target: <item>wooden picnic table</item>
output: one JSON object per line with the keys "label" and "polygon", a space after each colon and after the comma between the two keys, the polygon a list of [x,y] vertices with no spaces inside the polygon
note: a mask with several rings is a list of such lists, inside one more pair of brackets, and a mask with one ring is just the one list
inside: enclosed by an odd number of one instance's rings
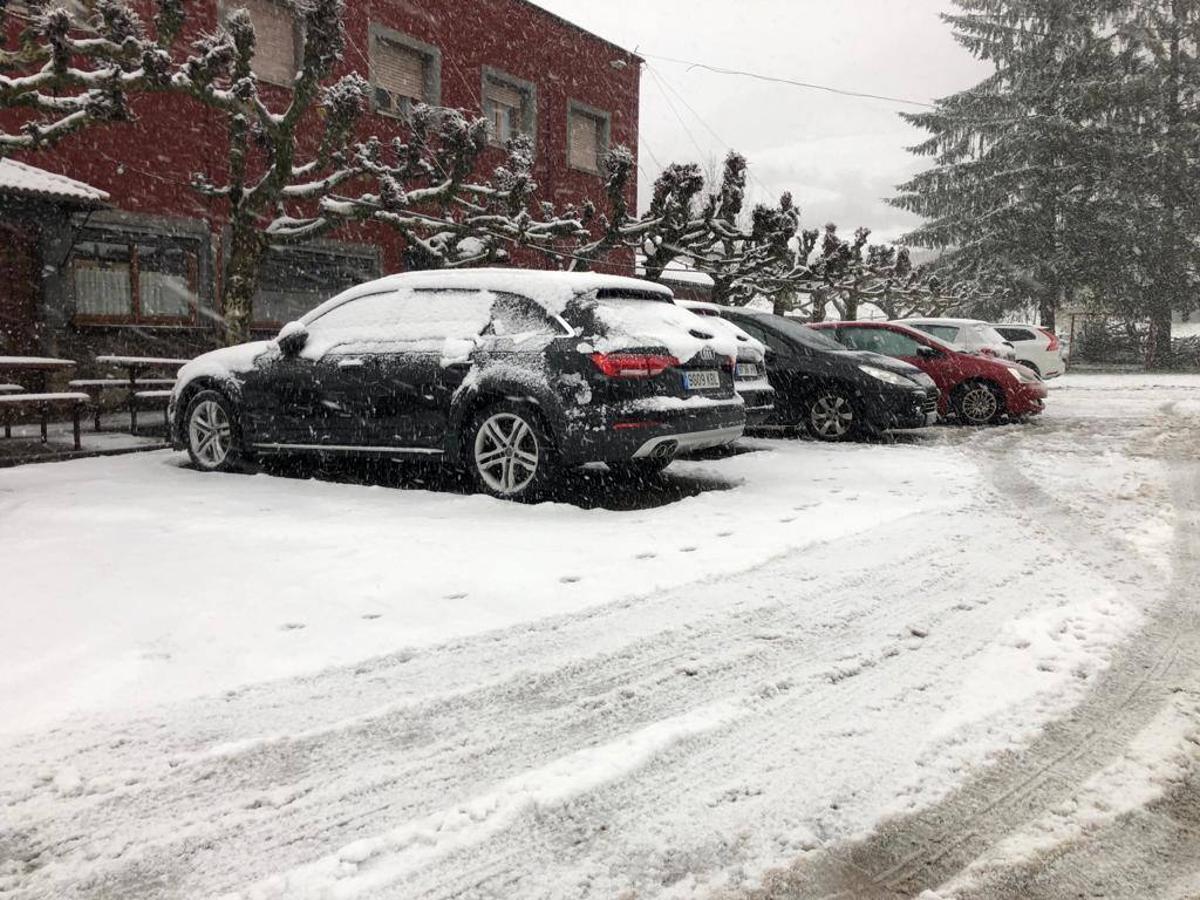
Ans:
{"label": "wooden picnic table", "polygon": [[49,376],[54,372],[73,368],[77,365],[74,360],[46,357],[0,356],[0,372],[33,373],[38,376],[38,384],[33,391],[37,393],[47,393],[49,389]]}
{"label": "wooden picnic table", "polygon": [[[147,370],[176,369],[191,361],[187,359],[115,355],[100,355],[95,358],[98,364],[124,369],[128,378],[128,397],[130,417],[130,433],[137,434],[137,406],[140,395],[151,400],[151,394],[155,395],[154,399],[161,399],[159,391],[147,392],[143,391],[139,392],[139,388],[145,386],[146,382],[139,383],[139,376]],[[155,380],[161,384],[161,379]]]}

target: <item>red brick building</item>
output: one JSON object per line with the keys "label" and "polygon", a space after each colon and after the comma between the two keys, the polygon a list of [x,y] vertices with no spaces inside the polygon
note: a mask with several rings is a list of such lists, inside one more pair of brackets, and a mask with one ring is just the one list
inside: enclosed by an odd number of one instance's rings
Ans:
{"label": "red brick building", "polygon": [[[41,196],[36,203],[0,195],[0,224],[10,249],[0,260],[0,352],[36,352],[70,356],[84,363],[98,353],[137,351],[176,355],[212,347],[227,234],[225,209],[188,187],[193,172],[222,181],[228,148],[224,120],[218,113],[177,97],[149,96],[135,100],[136,123],[89,128],[50,150],[21,156],[21,161],[84,183],[108,194],[108,206],[95,210]],[[559,205],[604,197],[598,161],[609,144],[637,148],[640,60],[634,55],[524,0],[347,0],[347,45],[342,72],[357,71],[372,84],[372,108],[361,131],[385,140],[404,133],[404,112],[416,101],[484,114],[492,123],[496,141],[480,165],[488,171],[504,159],[500,144],[514,130],[534,135],[538,197]],[[342,229],[330,239],[269,255],[255,307],[256,327],[267,332],[349,284],[403,268],[398,239],[385,228],[373,225]],[[286,92],[300,47],[296,18],[281,0],[212,0],[187,4],[191,31],[210,31],[232,8],[247,8],[260,38],[254,69],[271,91]],[[29,289],[28,272],[41,272],[40,283]],[[26,272],[24,287],[15,286],[11,275]]]}

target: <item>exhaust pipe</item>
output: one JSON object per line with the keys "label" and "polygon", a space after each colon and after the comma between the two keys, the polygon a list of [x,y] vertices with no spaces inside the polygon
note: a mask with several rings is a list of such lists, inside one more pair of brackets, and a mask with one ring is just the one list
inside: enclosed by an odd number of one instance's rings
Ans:
{"label": "exhaust pipe", "polygon": [[677,441],[672,440],[668,440],[657,445],[650,454],[653,458],[662,459],[672,458],[675,454],[678,446]]}

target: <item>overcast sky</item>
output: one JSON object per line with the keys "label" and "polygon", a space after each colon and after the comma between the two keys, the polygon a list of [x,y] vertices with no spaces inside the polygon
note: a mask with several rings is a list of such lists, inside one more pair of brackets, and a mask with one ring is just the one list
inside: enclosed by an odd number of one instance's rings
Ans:
{"label": "overcast sky", "polygon": [[656,58],[666,56],[859,91],[925,101],[971,86],[989,71],[956,43],[937,13],[949,8],[948,0],[598,0],[533,0],[541,6],[643,56],[648,60],[641,80],[641,198],[662,164],[677,161],[719,162],[730,145],[747,156],[751,169],[750,190],[776,198],[782,190],[791,190],[802,209],[805,228],[835,221],[846,232],[861,224],[873,228],[873,239],[893,239],[915,223],[917,218],[883,203],[897,184],[929,164],[904,150],[924,135],[901,121],[896,112],[920,108],[873,100],[836,96],[818,91],[717,74]]}

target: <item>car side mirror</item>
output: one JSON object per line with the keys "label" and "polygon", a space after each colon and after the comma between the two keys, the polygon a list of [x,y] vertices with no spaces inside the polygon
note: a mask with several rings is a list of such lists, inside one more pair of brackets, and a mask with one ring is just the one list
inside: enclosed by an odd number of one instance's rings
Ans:
{"label": "car side mirror", "polygon": [[936,348],[926,345],[918,345],[917,352],[918,356],[931,359],[941,356],[941,352]]}
{"label": "car side mirror", "polygon": [[308,330],[302,322],[292,321],[282,327],[276,339],[277,344],[284,355],[293,356],[299,353],[307,343],[308,337]]}

